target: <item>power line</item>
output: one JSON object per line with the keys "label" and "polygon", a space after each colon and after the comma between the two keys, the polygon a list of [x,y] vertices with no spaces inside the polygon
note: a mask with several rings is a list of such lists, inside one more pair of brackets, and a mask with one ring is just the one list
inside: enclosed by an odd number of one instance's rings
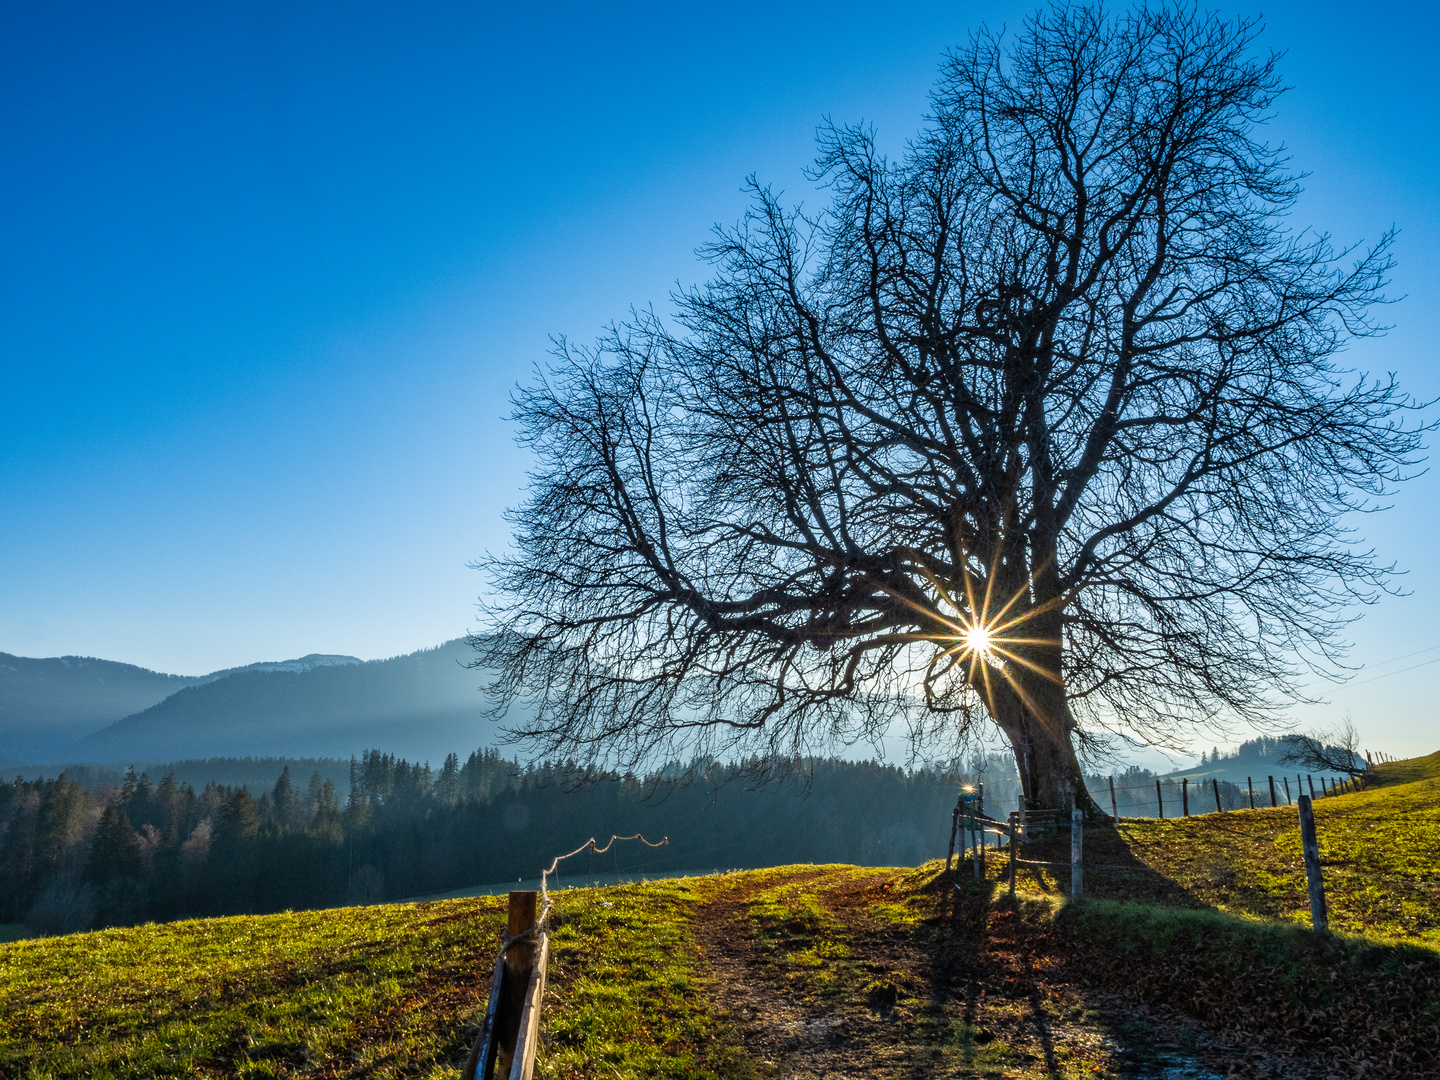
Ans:
{"label": "power line", "polygon": [[1365,665],[1366,668],[1376,668],[1413,657],[1440,650],[1440,644],[1418,650],[1369,665]]}
{"label": "power line", "polygon": [[[1368,679],[1358,681],[1348,685],[1353,686],[1363,685],[1396,675],[1408,672],[1440,662],[1440,656],[1405,668],[1375,676]],[[1422,653],[1433,650],[1421,650]],[[1419,655],[1420,653],[1410,654]]]}

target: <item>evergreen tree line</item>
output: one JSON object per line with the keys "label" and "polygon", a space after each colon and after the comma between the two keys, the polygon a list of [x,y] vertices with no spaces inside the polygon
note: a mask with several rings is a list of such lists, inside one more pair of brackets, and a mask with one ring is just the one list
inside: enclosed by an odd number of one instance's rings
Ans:
{"label": "evergreen tree line", "polygon": [[1202,751],[1200,767],[1215,766],[1232,762],[1253,762],[1256,766],[1271,765],[1279,765],[1289,748],[1289,742],[1285,736],[1260,736],[1242,743],[1232,751],[1225,752],[1214,746],[1208,754]]}
{"label": "evergreen tree line", "polygon": [[297,783],[286,765],[272,789],[255,799],[244,787],[208,783],[200,791],[168,774],[157,783],[131,769],[119,786],[88,788],[66,777],[0,782],[0,919],[49,933],[195,916],[266,912],[396,899],[537,875],[554,857],[595,837],[641,832],[653,840],[670,837],[662,848],[618,844],[611,855],[575,859],[561,867],[562,883],[588,874],[690,871],[806,862],[909,866],[944,852],[959,784],[967,781],[956,770],[914,769],[832,759],[809,761],[787,778],[753,783],[755,762],[664,770],[648,775],[592,775],[572,764],[518,765],[484,749],[463,763],[452,753],[438,771],[373,750],[350,762],[350,789],[345,798],[318,772]]}

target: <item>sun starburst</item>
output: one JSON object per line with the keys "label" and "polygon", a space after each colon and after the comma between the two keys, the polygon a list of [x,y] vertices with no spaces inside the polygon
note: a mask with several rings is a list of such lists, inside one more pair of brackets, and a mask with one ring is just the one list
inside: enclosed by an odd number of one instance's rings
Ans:
{"label": "sun starburst", "polygon": [[957,673],[982,698],[994,714],[997,687],[1004,683],[1037,718],[1044,711],[1031,694],[1029,685],[1034,677],[1060,683],[1059,673],[1036,662],[1035,652],[1056,650],[1060,643],[1037,635],[1034,626],[1036,618],[1061,604],[1060,598],[1035,604],[1032,580],[1020,583],[1007,597],[996,589],[1000,566],[997,561],[986,574],[973,569],[963,551],[957,581],[944,582],[925,566],[920,571],[934,591],[925,601],[881,585],[893,598],[918,613],[929,627],[904,636],[914,641],[929,641],[937,647],[924,675],[927,686],[937,684],[948,675]]}
{"label": "sun starburst", "polygon": [[992,639],[990,631],[984,625],[977,623],[968,627],[963,636],[964,646],[971,652],[983,658],[988,657],[992,647]]}

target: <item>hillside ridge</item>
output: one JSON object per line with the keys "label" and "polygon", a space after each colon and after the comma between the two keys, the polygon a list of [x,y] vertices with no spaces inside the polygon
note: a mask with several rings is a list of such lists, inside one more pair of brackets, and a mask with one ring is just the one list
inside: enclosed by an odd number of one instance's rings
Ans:
{"label": "hillside ridge", "polygon": [[331,663],[252,665],[213,681],[183,689],[148,708],[78,740],[68,751],[77,760],[99,760],[262,756],[345,757],[379,745],[409,759],[439,761],[457,747],[471,747],[492,742],[480,690],[484,676],[466,668],[474,653],[463,637],[434,648],[383,660]]}

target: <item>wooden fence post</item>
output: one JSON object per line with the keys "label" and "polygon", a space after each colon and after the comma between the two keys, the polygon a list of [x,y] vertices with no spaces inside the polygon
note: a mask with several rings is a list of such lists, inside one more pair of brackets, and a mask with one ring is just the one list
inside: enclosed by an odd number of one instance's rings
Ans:
{"label": "wooden fence post", "polygon": [[1299,800],[1299,815],[1301,828],[1302,846],[1305,863],[1313,928],[1321,933],[1328,932],[1328,921],[1322,879],[1317,837],[1311,801],[1307,796],[1302,794]]}
{"label": "wooden fence post", "polygon": [[[1312,774],[1307,774],[1307,779],[1309,790],[1309,792],[1312,802],[1315,797],[1315,791]],[[1323,785],[1323,778],[1322,783]]]}
{"label": "wooden fence post", "polygon": [[1182,778],[1182,808],[1184,817],[1189,817],[1188,800],[1188,778]]}
{"label": "wooden fence post", "polygon": [[955,849],[955,843],[958,826],[960,810],[958,804],[952,812],[952,827],[947,855],[945,871],[948,875],[951,871],[951,865]]}
{"label": "wooden fence post", "polygon": [[1071,864],[1072,876],[1071,885],[1072,899],[1081,899],[1083,895],[1083,813],[1079,809],[1072,811],[1071,850]]}
{"label": "wooden fence post", "polygon": [[1013,901],[1015,895],[1017,863],[1020,847],[1018,835],[1018,813],[1012,812],[1009,817],[1010,831],[1009,858],[1008,872],[1009,882],[1009,894]]}
{"label": "wooden fence post", "polygon": [[1164,820],[1163,805],[1163,798],[1160,779],[1156,778],[1155,784],[1157,799],[1157,809],[1159,820]]}
{"label": "wooden fence post", "polygon": [[977,838],[980,834],[979,829],[979,822],[975,815],[976,809],[972,803],[972,810],[969,818],[970,834],[970,840],[969,844],[972,862],[972,877],[978,882],[981,878],[981,857]]}
{"label": "wooden fence post", "polygon": [[[976,878],[984,880],[985,836],[983,825],[977,817],[975,821],[977,831],[976,835],[978,842],[976,854],[977,859]],[[976,812],[979,816],[984,814],[984,783],[977,783],[977,792]]]}
{"label": "wooden fence post", "polygon": [[1216,809],[1216,813],[1221,812],[1221,806],[1220,797],[1218,791],[1218,780],[1212,776],[1212,788],[1214,795]]}
{"label": "wooden fence post", "polygon": [[1249,793],[1249,805],[1251,809],[1255,809],[1253,786],[1253,778],[1247,776],[1247,785]]}
{"label": "wooden fence post", "polygon": [[1109,778],[1109,787],[1112,804],[1112,810],[1115,824],[1118,826],[1119,820],[1118,807],[1113,776],[1112,774]]}
{"label": "wooden fence post", "polygon": [[1288,776],[1282,778],[1287,799],[1287,806],[1292,805],[1293,800],[1292,800],[1288,782]]}
{"label": "wooden fence post", "polygon": [[[503,974],[491,1037],[491,1052],[494,1062],[480,1062],[479,1069],[486,1077],[509,1078],[512,1072],[512,1064],[517,1053],[523,1054],[525,1032],[521,1031],[521,1023],[536,955],[536,945],[533,939],[512,944],[503,956]],[[529,931],[536,922],[538,892],[534,891],[510,891],[507,930],[512,937]]]}
{"label": "wooden fence post", "polygon": [[1273,775],[1267,776],[1272,803],[1272,808],[1278,807],[1278,800],[1276,791],[1276,787],[1274,783]]}

